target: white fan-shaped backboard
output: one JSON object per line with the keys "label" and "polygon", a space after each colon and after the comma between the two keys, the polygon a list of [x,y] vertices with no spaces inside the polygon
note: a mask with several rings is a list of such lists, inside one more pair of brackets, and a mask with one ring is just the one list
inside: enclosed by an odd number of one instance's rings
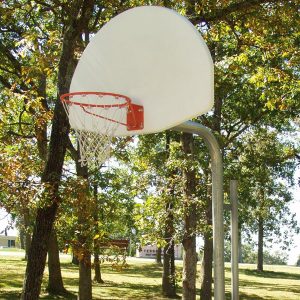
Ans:
{"label": "white fan-shaped backboard", "polygon": [[[110,20],[91,40],[82,55],[76,68],[71,84],[70,92],[108,92],[126,95],[136,104],[144,106],[144,129],[135,131],[128,131],[126,126],[120,125],[113,135],[118,136],[152,133],[168,129],[209,111],[213,104],[213,63],[208,49],[202,37],[193,25],[185,18],[172,10],[161,7],[147,6],[149,7],[137,7],[124,12]],[[78,116],[78,110],[73,115],[71,106],[69,114],[71,126],[78,129],[82,123],[89,124],[89,119],[83,122],[77,121],[80,117],[88,119],[92,117],[84,112]],[[86,102],[86,98],[79,99],[75,101]],[[91,121],[90,130],[94,128],[93,121]],[[99,118],[100,123],[106,121]]]}

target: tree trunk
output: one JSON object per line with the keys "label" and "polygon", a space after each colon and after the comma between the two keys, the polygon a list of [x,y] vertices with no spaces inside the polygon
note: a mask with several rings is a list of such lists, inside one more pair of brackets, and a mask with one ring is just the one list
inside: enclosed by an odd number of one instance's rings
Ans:
{"label": "tree trunk", "polygon": [[239,256],[238,261],[239,263],[243,263],[243,255],[242,251],[243,253],[242,246],[241,232],[241,228],[239,228],[239,238],[238,236],[239,240],[239,247],[238,252],[239,250]]}
{"label": "tree trunk", "polygon": [[257,271],[262,272],[263,272],[263,238],[264,230],[263,225],[264,227],[263,219],[260,215],[258,223],[258,250],[257,267]]}
{"label": "tree trunk", "polygon": [[212,237],[210,233],[204,235],[204,250],[202,264],[201,269],[202,279],[201,277],[201,282],[200,299],[203,300],[211,300],[212,298],[212,272],[213,250],[213,242]]}
{"label": "tree trunk", "polygon": [[[48,157],[41,180],[42,183],[46,183],[45,204],[37,210],[36,220],[29,252],[21,299],[38,300],[41,287],[42,278],[45,266],[49,241],[58,206],[59,198],[58,190],[60,181],[66,148],[67,138],[69,130],[69,124],[64,109],[58,96],[54,110],[51,134],[50,139]],[[68,93],[71,80],[76,64],[74,58],[74,53],[78,39],[81,35],[83,28],[86,28],[94,7],[94,0],[84,1],[81,6],[75,0],[70,10],[73,14],[66,19],[71,23],[66,24],[63,39],[62,50],[58,70],[58,95]],[[82,9],[84,14],[79,14]]]}
{"label": "tree trunk", "polygon": [[40,208],[37,210],[36,223],[34,229],[31,245],[28,256],[28,261],[24,281],[23,287],[23,291],[21,299],[26,300],[37,300],[39,297],[41,286],[42,279],[45,266],[49,240],[57,208],[57,204],[55,201],[52,205],[45,208]]}
{"label": "tree trunk", "polygon": [[161,247],[157,247],[156,259],[156,263],[159,265],[162,265],[162,249]]}
{"label": "tree trunk", "polygon": [[30,213],[28,208],[26,207],[24,210],[23,218],[24,218],[25,236],[25,260],[28,260],[28,255],[31,244],[31,240],[30,225]]}
{"label": "tree trunk", "polygon": [[[90,201],[88,194],[90,186],[88,181],[89,175],[87,166],[82,166],[78,159],[76,159],[76,172],[78,177],[80,181],[84,179],[84,183],[79,187],[78,193],[78,208],[77,206],[78,222],[79,228],[81,228],[78,236],[79,248],[80,252],[79,263],[79,289],[78,300],[92,300],[92,290],[91,257],[91,253],[89,249],[92,246],[89,241],[89,235],[94,233],[94,228],[90,226],[87,219],[94,218],[95,214],[95,210],[91,207],[95,205],[95,200]],[[77,158],[79,158],[79,151],[77,153]]]}
{"label": "tree trunk", "polygon": [[58,295],[66,293],[66,291],[64,287],[61,273],[61,269],[59,257],[59,251],[55,229],[53,229],[50,238],[48,250],[48,268],[49,272],[48,285],[47,289],[49,293]]}
{"label": "tree trunk", "polygon": [[78,266],[79,266],[79,260],[77,256],[73,253],[72,254],[72,264],[74,264]]}
{"label": "tree trunk", "polygon": [[[196,240],[197,208],[193,198],[195,194],[196,190],[196,186],[195,171],[192,169],[185,169],[184,172],[185,177],[184,204],[185,208],[184,225],[184,235],[182,243],[184,251],[183,256],[183,282],[182,280],[183,290],[182,299],[188,300],[192,300],[196,299],[196,273],[197,263]],[[182,136],[182,146],[188,160],[193,160],[192,153],[193,155],[193,134],[183,133]]]}
{"label": "tree trunk", "polygon": [[[175,266],[174,243],[173,238],[174,232],[174,228],[173,203],[172,203],[174,195],[174,187],[170,186],[169,188],[170,192],[169,198],[166,204],[166,215],[167,215],[165,223],[165,229],[164,238],[166,242],[166,245],[163,250],[164,257],[163,258],[163,264],[162,285],[162,291],[163,295],[167,297],[172,298],[176,296]],[[166,151],[169,157],[169,154],[170,143],[171,139],[170,134],[167,130],[166,135]],[[171,173],[170,176],[174,176]]]}
{"label": "tree trunk", "polygon": [[[104,282],[101,277],[101,271],[99,255],[100,250],[98,242],[98,239],[94,239],[94,269],[95,273],[94,280],[95,282],[102,283]],[[100,209],[101,209],[99,204],[98,197],[98,187],[96,183],[94,183],[93,186],[93,192],[95,209],[93,214],[94,224],[94,233],[95,235],[99,233],[99,219],[98,214]]]}
{"label": "tree trunk", "polygon": [[183,244],[184,251],[183,254],[183,280],[182,282],[183,286],[183,290],[182,299],[189,300],[197,299],[196,298],[196,268],[197,264],[196,241],[196,237],[194,236],[195,237],[186,238],[184,239]]}
{"label": "tree trunk", "polygon": [[24,229],[20,229],[19,233],[20,239],[20,248],[25,250],[25,231]]}
{"label": "tree trunk", "polygon": [[[69,123],[67,119],[62,105],[58,97],[54,110],[51,135],[49,146],[48,158],[41,180],[42,182],[47,184],[47,193],[46,205],[37,209],[36,221],[29,253],[23,288],[22,299],[37,300],[39,296],[50,236],[52,229],[59,201],[58,190],[64,159],[69,128]],[[73,5],[72,26],[68,26],[64,34],[62,52],[59,65],[58,78],[58,95],[68,92],[73,72],[75,68],[74,53],[77,40],[90,17],[94,5],[94,1],[86,1],[85,13],[77,20],[77,16],[82,6],[77,6],[77,2]]]}
{"label": "tree trunk", "polygon": [[100,263],[99,254],[97,252],[99,251],[95,251],[94,256],[94,268],[95,272],[94,281],[98,283],[104,283],[103,279],[102,281],[101,271],[101,267]]}
{"label": "tree trunk", "polygon": [[85,251],[83,256],[79,263],[79,289],[78,300],[92,300],[92,291],[91,270],[91,254],[87,251]]}
{"label": "tree trunk", "polygon": [[28,260],[29,248],[30,250],[31,242],[31,234],[27,231],[29,230],[26,230],[25,237],[25,260]]}
{"label": "tree trunk", "polygon": [[175,263],[174,246],[174,242],[169,240],[169,243],[164,247],[163,268],[162,285],[162,289],[163,295],[169,298],[173,298],[176,297],[176,292],[175,271]]}
{"label": "tree trunk", "polygon": [[[212,273],[213,251],[213,242],[212,231],[209,229],[212,228],[212,206],[211,189],[208,189],[207,193],[206,204],[206,211],[205,213],[206,223],[208,227],[207,231],[204,234],[204,248],[202,264],[201,269],[201,281],[200,300],[212,300]],[[209,182],[210,175],[206,175],[207,182]]]}

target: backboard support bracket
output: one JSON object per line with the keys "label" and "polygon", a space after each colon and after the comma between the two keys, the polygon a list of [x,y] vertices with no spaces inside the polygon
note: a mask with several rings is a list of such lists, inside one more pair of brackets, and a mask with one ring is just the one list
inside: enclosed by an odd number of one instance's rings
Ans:
{"label": "backboard support bracket", "polygon": [[172,128],[172,130],[194,134],[200,136],[204,141],[209,151],[211,158],[212,186],[212,195],[213,217],[213,250],[214,272],[214,300],[225,300],[225,285],[224,262],[224,219],[223,215],[224,210],[223,206],[224,202],[223,189],[223,165],[220,147],[217,140],[210,129],[198,123],[190,121],[188,121]]}
{"label": "backboard support bracket", "polygon": [[131,104],[128,108],[127,115],[127,130],[130,131],[136,130],[140,130],[144,128],[144,110],[143,106],[135,104]]}

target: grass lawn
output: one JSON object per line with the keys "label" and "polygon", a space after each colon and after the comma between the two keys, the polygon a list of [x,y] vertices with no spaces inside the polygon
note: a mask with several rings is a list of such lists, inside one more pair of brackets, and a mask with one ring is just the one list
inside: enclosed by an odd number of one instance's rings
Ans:
{"label": "grass lawn", "polygon": [[[115,271],[108,265],[104,265],[102,269],[102,277],[106,283],[103,284],[93,284],[93,299],[165,299],[160,295],[161,285],[161,278],[162,268],[154,264],[152,260],[135,259],[129,258],[128,261],[129,267],[121,272]],[[300,300],[300,268],[284,266],[265,266],[265,271],[261,273],[256,272],[254,265],[241,264],[240,269],[240,299],[271,300],[269,299],[280,300],[292,299],[295,300]],[[7,252],[0,251],[0,299],[18,299],[21,291],[23,279],[26,263],[23,259],[21,253]],[[41,299],[76,299],[78,287],[78,270],[76,266],[70,264],[70,257],[66,256],[62,256],[62,270],[65,287],[71,294],[60,298],[46,294],[45,290],[47,279],[47,271],[45,274],[43,283]],[[226,299],[230,299],[230,268],[226,264]],[[182,266],[182,261],[175,261],[179,272]],[[178,285],[178,295],[181,296],[181,284]],[[199,293],[199,277],[197,281],[198,295]]]}

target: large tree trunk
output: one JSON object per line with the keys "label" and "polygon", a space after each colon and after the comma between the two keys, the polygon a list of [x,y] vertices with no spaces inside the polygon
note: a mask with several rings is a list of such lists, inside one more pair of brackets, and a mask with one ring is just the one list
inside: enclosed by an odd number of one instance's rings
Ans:
{"label": "large tree trunk", "polygon": [[[94,269],[95,273],[94,280],[95,282],[102,283],[104,282],[101,277],[101,269],[99,255],[100,249],[97,238],[95,241],[94,239]],[[98,202],[98,187],[96,183],[94,183],[93,188],[93,192],[95,204],[95,208],[93,216],[94,222],[95,235],[99,233],[99,227],[98,223],[99,219],[98,215],[100,207],[98,206],[100,206]]]}
{"label": "large tree trunk", "polygon": [[[201,283],[200,300],[212,300],[212,273],[213,251],[213,242],[212,231],[209,229],[212,228],[212,204],[211,191],[212,190],[208,189],[205,216],[208,227],[207,231],[204,234],[204,248],[202,264],[201,269]],[[206,177],[209,178],[209,175]]]}
{"label": "large tree trunk", "polygon": [[[91,253],[89,249],[93,245],[90,245],[89,238],[91,231],[94,232],[94,228],[90,228],[90,224],[87,219],[92,219],[95,215],[93,208],[95,205],[95,201],[94,199],[91,201],[88,195],[89,190],[90,186],[88,181],[89,175],[87,166],[82,166],[79,160],[79,151],[77,151],[76,165],[76,169],[77,175],[80,180],[84,180],[80,186],[79,184],[78,197],[78,206],[77,211],[80,230],[78,237],[80,255],[79,260],[79,289],[78,300],[92,300],[92,285],[91,262]],[[78,147],[79,150],[79,144]]]}
{"label": "large tree trunk", "polygon": [[86,251],[85,251],[83,256],[79,263],[79,289],[78,300],[92,300],[92,290],[91,269],[91,256],[90,252]]}
{"label": "large tree trunk", "polygon": [[31,235],[28,230],[26,230],[25,235],[25,260],[28,260],[28,255],[31,244]]}
{"label": "large tree trunk", "polygon": [[[174,197],[174,189],[171,185],[169,188],[170,192],[169,198],[166,204],[166,215],[167,215],[165,223],[165,230],[164,237],[166,244],[163,250],[164,257],[163,258],[163,263],[162,286],[162,291],[163,295],[167,297],[172,298],[176,296],[175,266],[174,243],[173,239],[174,231],[174,223],[173,208],[174,206],[172,202],[172,198]],[[166,135],[166,150],[169,156],[170,141],[171,141],[170,133],[167,130]],[[171,177],[174,174],[170,174]]]}
{"label": "large tree trunk", "polygon": [[204,235],[204,250],[202,263],[201,270],[202,277],[201,284],[200,299],[203,300],[211,300],[212,298],[212,271],[213,249],[213,242],[212,237],[210,233],[208,233]]}
{"label": "large tree trunk", "polygon": [[64,287],[61,273],[61,269],[59,255],[59,251],[56,233],[54,228],[53,228],[50,238],[48,250],[48,268],[49,272],[48,285],[47,289],[49,293],[54,294],[61,295],[59,294],[64,294],[66,291]]}
{"label": "large tree trunk", "polygon": [[86,179],[86,182],[80,187],[80,191],[78,193],[78,220],[80,231],[78,237],[79,249],[79,287],[78,300],[92,300],[92,290],[91,257],[91,253],[88,248],[91,247],[89,240],[89,236],[91,229],[87,219],[92,217],[91,209],[92,211],[91,204],[94,204],[90,202],[87,195],[89,186],[87,179],[88,177],[87,167],[81,167],[77,160],[77,176]]}
{"label": "large tree trunk", "polygon": [[175,271],[175,267],[174,242],[169,239],[168,243],[164,248],[163,266],[162,287],[162,291],[163,295],[169,298],[177,297],[176,296],[176,292]]}
{"label": "large tree trunk", "polygon": [[263,242],[264,226],[263,219],[260,215],[258,223],[258,249],[257,266],[257,271],[262,272],[263,272]]}
{"label": "large tree trunk", "polygon": [[[29,252],[21,299],[38,300],[39,296],[43,274],[45,266],[49,240],[58,207],[59,197],[58,191],[62,170],[66,148],[67,137],[69,130],[69,123],[60,100],[58,96],[54,110],[51,134],[47,162],[41,180],[45,185],[46,192],[45,193],[45,205],[37,209],[36,220]],[[58,70],[58,95],[64,94],[68,92],[72,76],[75,68],[74,53],[76,44],[81,35],[83,28],[86,28],[94,6],[94,0],[88,0],[79,5],[75,0],[70,10],[73,14],[67,19],[71,22],[66,25],[63,39],[62,52],[60,59]],[[79,14],[82,9],[83,13]]]}
{"label": "large tree trunk", "polygon": [[104,283],[103,279],[102,281],[101,270],[101,266],[98,252],[99,251],[95,250],[94,257],[94,271],[95,269],[94,281],[98,283]]}
{"label": "large tree trunk", "polygon": [[53,204],[45,208],[38,209],[36,218],[36,222],[33,234],[32,241],[28,256],[28,261],[24,281],[23,287],[23,291],[21,299],[28,300],[37,300],[39,297],[42,279],[45,266],[49,240],[57,208],[57,204],[55,201]]}
{"label": "large tree trunk", "polygon": [[[196,191],[196,186],[195,171],[191,169],[184,169],[185,181],[185,198],[184,202],[185,210],[184,222],[185,230],[183,240],[182,242],[184,251],[183,256],[183,290],[182,299],[189,300],[196,299],[196,273],[197,263],[196,240],[197,207],[193,199],[194,195]],[[193,134],[183,133],[182,136],[182,143],[183,149],[186,154],[187,159],[194,159],[191,155],[193,152]]]}

